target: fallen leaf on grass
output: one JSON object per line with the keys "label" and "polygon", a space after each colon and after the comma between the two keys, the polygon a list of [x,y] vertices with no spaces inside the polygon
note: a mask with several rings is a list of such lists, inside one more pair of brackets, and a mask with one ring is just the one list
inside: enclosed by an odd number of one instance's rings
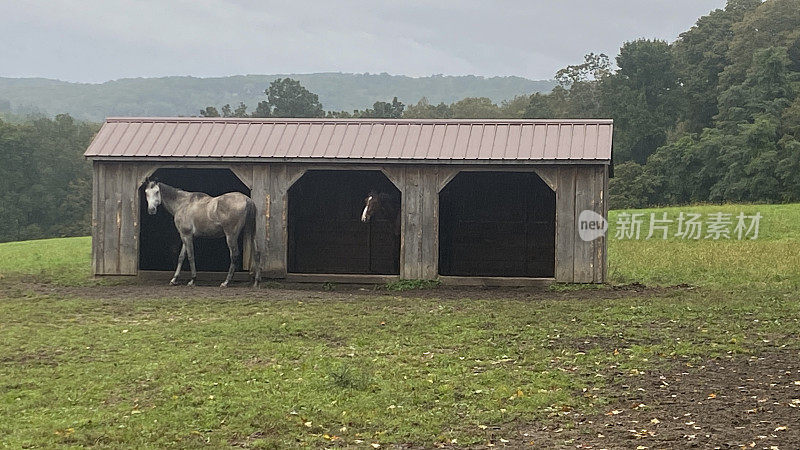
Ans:
{"label": "fallen leaf on grass", "polygon": [[717,397],[718,396],[714,393],[712,393],[708,395],[708,399],[712,399]]}
{"label": "fallen leaf on grass", "polygon": [[617,415],[623,412],[622,410],[613,410],[607,413],[605,414],[607,415]]}
{"label": "fallen leaf on grass", "polygon": [[656,418],[653,418],[650,422],[654,424],[656,424],[660,423],[660,420]]}
{"label": "fallen leaf on grass", "polygon": [[774,431],[783,431],[787,430],[787,427],[785,426],[779,426],[775,428]]}

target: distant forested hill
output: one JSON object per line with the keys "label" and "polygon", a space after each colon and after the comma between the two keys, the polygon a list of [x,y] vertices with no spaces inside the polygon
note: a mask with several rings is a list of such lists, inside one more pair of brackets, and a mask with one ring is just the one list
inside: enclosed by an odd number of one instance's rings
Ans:
{"label": "distant forested hill", "polygon": [[319,73],[233,76],[217,78],[174,77],[122,79],[99,84],[73,83],[41,78],[0,78],[0,112],[9,112],[20,115],[35,114],[53,115],[66,112],[78,119],[100,121],[108,116],[141,115],[163,116],[186,115],[197,115],[200,109],[208,105],[237,104],[242,101],[252,110],[260,100],[265,100],[264,90],[278,77],[290,77],[299,81],[312,92],[317,93],[326,110],[349,111],[368,107],[378,100],[386,101],[396,96],[406,104],[415,103],[424,96],[433,104],[454,102],[467,97],[487,97],[498,103],[522,94],[530,95],[535,92],[549,92],[555,85],[555,81],[537,81],[519,77],[435,76],[417,78],[379,74]]}

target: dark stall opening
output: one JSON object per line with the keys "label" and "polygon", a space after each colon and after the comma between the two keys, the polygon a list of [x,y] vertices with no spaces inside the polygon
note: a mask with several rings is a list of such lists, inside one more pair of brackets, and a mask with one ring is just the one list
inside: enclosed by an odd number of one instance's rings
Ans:
{"label": "dark stall opening", "polygon": [[521,172],[461,172],[440,192],[439,247],[439,271],[441,275],[450,276],[541,277],[553,277],[555,264],[555,193],[535,173]]}
{"label": "dark stall opening", "polygon": [[401,193],[382,172],[374,170],[312,170],[304,174],[288,191],[288,271],[293,273],[359,274],[399,275],[400,236],[396,220],[399,209],[374,216],[370,222],[364,224],[360,219],[368,194],[372,191],[388,194],[396,206],[400,207]]}
{"label": "dark stall opening", "polygon": [[[160,205],[155,215],[148,214],[144,185],[139,188],[140,208],[139,215],[140,221],[139,269],[160,271],[167,270],[171,271],[175,270],[179,253],[182,245],[178,231],[175,227],[172,215]],[[212,196],[216,196],[230,192],[241,192],[249,196],[251,191],[229,169],[205,169],[166,168],[157,170],[151,178],[186,191],[203,192]],[[229,250],[224,238],[195,238],[194,242],[196,267],[198,271],[212,271],[227,272],[230,262]],[[189,270],[188,257],[183,266],[184,270]],[[242,249],[242,236],[238,244]],[[241,262],[237,270],[242,270]]]}

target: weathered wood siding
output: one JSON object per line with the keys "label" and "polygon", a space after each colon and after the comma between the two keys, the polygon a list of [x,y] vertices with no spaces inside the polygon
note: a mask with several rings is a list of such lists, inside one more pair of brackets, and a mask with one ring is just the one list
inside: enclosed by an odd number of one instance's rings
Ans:
{"label": "weathered wood siding", "polygon": [[140,166],[132,164],[95,162],[93,178],[92,245],[92,266],[94,275],[133,275],[137,274],[138,258],[138,234],[139,228],[138,213],[139,201],[137,191]]}
{"label": "weathered wood siding", "polygon": [[557,282],[598,283],[605,281],[607,271],[606,250],[606,236],[591,241],[584,241],[578,236],[579,216],[582,210],[592,210],[607,218],[606,188],[607,184],[607,165],[565,165],[558,168],[556,187],[556,270],[555,277]]}
{"label": "weathered wood siding", "polygon": [[438,275],[438,221],[439,206],[438,189],[440,170],[437,166],[403,166],[384,169],[401,192],[402,197],[401,214],[401,232],[402,236],[400,254],[400,277],[404,279],[435,279]]}

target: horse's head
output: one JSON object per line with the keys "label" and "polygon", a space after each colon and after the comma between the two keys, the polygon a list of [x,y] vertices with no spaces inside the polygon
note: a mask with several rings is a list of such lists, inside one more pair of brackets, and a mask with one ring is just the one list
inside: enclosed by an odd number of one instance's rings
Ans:
{"label": "horse's head", "polygon": [[365,206],[362,213],[361,217],[361,221],[365,223],[369,222],[373,215],[377,212],[380,207],[380,202],[378,193],[372,190],[365,199]]}
{"label": "horse's head", "polygon": [[158,183],[153,181],[148,181],[145,190],[146,197],[148,205],[148,213],[152,215],[156,214],[158,206],[162,203],[162,198],[160,188]]}

